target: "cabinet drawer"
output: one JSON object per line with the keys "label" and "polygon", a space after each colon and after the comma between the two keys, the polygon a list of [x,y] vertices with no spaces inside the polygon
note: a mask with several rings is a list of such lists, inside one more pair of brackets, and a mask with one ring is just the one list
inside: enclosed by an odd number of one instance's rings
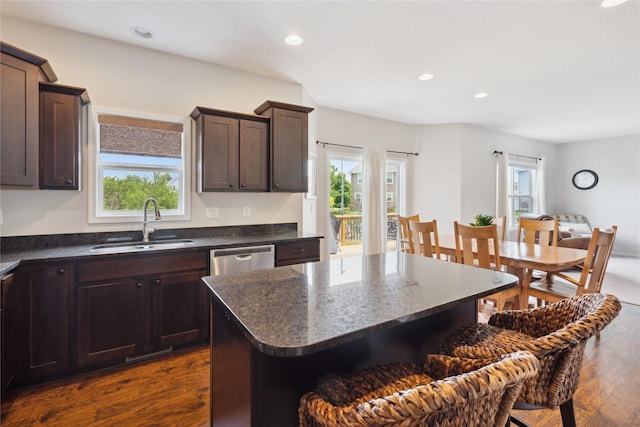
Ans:
{"label": "cabinet drawer", "polygon": [[276,266],[279,266],[305,262],[319,261],[320,257],[319,240],[314,239],[312,240],[306,240],[298,242],[277,244],[276,247]]}
{"label": "cabinet drawer", "polygon": [[208,252],[199,252],[189,251],[158,255],[129,255],[122,257],[115,257],[108,259],[102,259],[94,261],[81,262],[78,267],[78,279],[80,283],[124,278],[137,277],[148,275],[155,275],[172,272],[207,269],[208,259]]}

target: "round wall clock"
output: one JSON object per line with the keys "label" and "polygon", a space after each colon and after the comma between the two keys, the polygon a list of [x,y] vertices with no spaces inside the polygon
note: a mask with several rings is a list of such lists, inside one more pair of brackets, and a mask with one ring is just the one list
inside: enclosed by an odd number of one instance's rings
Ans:
{"label": "round wall clock", "polygon": [[586,169],[580,170],[573,175],[572,182],[575,187],[582,190],[587,190],[593,188],[597,185],[599,179],[597,173],[591,170]]}

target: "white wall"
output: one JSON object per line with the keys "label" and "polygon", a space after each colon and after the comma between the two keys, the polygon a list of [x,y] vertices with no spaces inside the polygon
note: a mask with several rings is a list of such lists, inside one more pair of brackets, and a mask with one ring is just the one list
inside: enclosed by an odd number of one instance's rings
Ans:
{"label": "white wall", "polygon": [[416,176],[411,213],[418,213],[426,219],[437,218],[439,231],[444,234],[453,234],[453,221],[471,222],[476,214],[481,213],[495,215],[496,199],[496,185],[495,180],[496,160],[493,154],[494,150],[531,156],[547,158],[547,210],[554,208],[556,194],[555,187],[555,157],[556,145],[498,132],[466,124],[420,126],[418,146],[421,155],[415,160],[415,172]]}
{"label": "white wall", "polygon": [[544,157],[546,162],[546,212],[554,212],[556,197],[556,152],[558,145],[542,142],[469,125],[464,125],[462,155],[462,178],[463,186],[461,196],[462,203],[461,216],[462,221],[472,221],[475,215],[479,213],[488,213],[495,216],[496,206],[496,159],[492,152],[496,151],[533,157]]}
{"label": "white wall", "polygon": [[[104,107],[178,118],[187,118],[196,105],[247,113],[268,99],[302,105],[307,100],[300,85],[259,76],[180,57],[2,16],[1,23],[3,41],[47,59],[58,76],[58,83],[87,88],[93,106]],[[21,190],[2,190],[0,205],[3,216],[1,235],[8,236],[137,229],[139,224],[100,225],[88,224],[87,208],[91,190],[86,185],[82,192]],[[239,194],[215,193],[197,194],[191,195],[192,217],[190,221],[162,221],[157,228],[195,227],[284,222],[297,222],[302,229],[302,194],[243,193]],[[220,207],[220,218],[206,219],[205,207]],[[84,177],[83,182],[87,182],[87,147],[84,147]],[[242,206],[251,206],[251,217],[242,217]]]}
{"label": "white wall", "polygon": [[448,234],[453,234],[453,221],[461,218],[462,198],[462,162],[461,156],[463,144],[463,125],[457,125],[444,125],[422,126],[415,128],[418,135],[415,145],[415,149],[420,155],[413,160],[414,187],[409,198],[411,203],[407,210],[408,214],[419,214],[421,219],[428,220],[437,219],[439,233]]}
{"label": "white wall", "polygon": [[[571,143],[558,145],[558,173],[557,190],[562,196],[557,199],[557,211],[563,213],[573,213],[584,214],[593,227],[607,228],[617,224],[618,230],[613,252],[623,254],[640,255],[640,134],[615,138]],[[592,169],[599,175],[599,182],[595,188],[588,190],[579,190],[572,186],[571,180],[574,173],[582,169]]]}
{"label": "white wall", "polygon": [[[302,227],[303,231],[311,233],[318,233],[318,198],[310,198],[305,195],[302,205],[303,222]],[[317,144],[316,146],[318,124],[317,122],[318,116],[317,112],[309,115],[309,151],[317,156]],[[303,93],[303,105],[317,109],[317,106],[306,90]],[[317,176],[317,157],[316,160],[316,178]],[[313,159],[312,153],[309,159]]]}

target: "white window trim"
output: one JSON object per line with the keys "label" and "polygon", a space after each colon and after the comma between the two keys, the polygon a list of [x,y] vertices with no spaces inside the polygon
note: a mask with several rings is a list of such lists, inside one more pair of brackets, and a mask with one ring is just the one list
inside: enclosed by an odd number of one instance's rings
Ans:
{"label": "white window trim", "polygon": [[[516,198],[529,200],[529,210],[533,210],[536,203],[536,199],[535,195],[537,192],[535,188],[537,184],[537,180],[535,176],[537,172],[535,165],[535,161],[532,162],[528,160],[514,159],[516,160],[510,158],[507,165],[509,176],[507,190],[507,197],[509,205],[508,216],[508,227],[511,229],[517,228],[517,219],[515,215],[515,200]],[[516,168],[525,169],[530,169],[530,189],[533,190],[526,194],[513,194],[514,182],[512,169]]]}
{"label": "white window trim", "polygon": [[407,192],[409,191],[408,184],[406,177],[409,164],[406,156],[399,155],[388,153],[387,156],[387,165],[394,165],[398,168],[396,177],[397,183],[396,206],[396,211],[401,215],[406,215]]}
{"label": "white window trim", "polygon": [[90,118],[88,144],[88,178],[89,188],[87,200],[88,204],[88,223],[137,223],[143,220],[143,211],[130,211],[108,216],[100,216],[98,204],[102,199],[103,195],[98,186],[98,182],[100,171],[98,167],[99,149],[98,151],[99,132],[100,128],[97,119],[99,114],[108,114],[179,123],[183,123],[182,159],[184,167],[182,173],[182,188],[179,193],[183,200],[184,212],[176,214],[171,211],[161,211],[163,221],[187,221],[191,219],[191,165],[192,161],[191,150],[191,134],[192,128],[190,118],[147,113],[122,109],[113,109],[105,107],[90,106]]}

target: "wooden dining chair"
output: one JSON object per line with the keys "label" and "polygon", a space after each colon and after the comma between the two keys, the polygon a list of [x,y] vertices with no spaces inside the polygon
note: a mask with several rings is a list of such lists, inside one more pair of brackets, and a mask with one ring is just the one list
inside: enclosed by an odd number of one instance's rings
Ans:
{"label": "wooden dining chair", "polygon": [[417,254],[432,258],[441,259],[437,223],[435,219],[428,222],[422,222],[409,220],[408,224],[410,239],[409,238],[410,249],[410,253]]}
{"label": "wooden dining chair", "polygon": [[576,279],[562,272],[557,272],[551,273],[553,277],[559,277],[563,281],[555,281],[552,283],[533,283],[529,285],[528,294],[546,302],[554,302],[575,295],[579,295],[585,293],[600,293],[606,270],[617,232],[617,226],[611,226],[611,231],[602,231],[598,228],[594,229],[583,265],[579,279]]}
{"label": "wooden dining chair", "polygon": [[506,223],[507,217],[505,216],[501,216],[503,217],[497,217],[493,218],[492,223],[496,225],[498,230],[498,238],[502,241],[504,241],[506,236],[506,228],[507,230]]}
{"label": "wooden dining chair", "polygon": [[[535,244],[548,245],[557,247],[559,231],[558,224],[558,218],[539,220],[541,219],[523,218],[519,218],[519,223],[516,242],[522,242],[530,244]],[[541,275],[532,275],[532,281],[536,281],[540,280],[545,276]],[[546,272],[546,280],[551,281],[551,274]],[[542,301],[538,300],[537,304],[540,305]]]}
{"label": "wooden dining chair", "polygon": [[405,217],[403,216],[398,216],[398,221],[400,237],[399,242],[400,247],[400,251],[410,253],[412,253],[410,247],[410,241],[411,237],[409,231],[408,225],[410,220],[415,221],[419,221],[419,213],[414,215]]}
{"label": "wooden dining chair", "polygon": [[[501,265],[499,247],[499,240],[497,228],[495,224],[488,226],[474,226],[461,224],[454,220],[454,229],[456,248],[456,259],[458,263],[499,271],[501,270]],[[493,300],[497,310],[502,310],[506,301],[513,298],[514,305],[519,308],[519,302],[520,286],[513,288],[490,295],[484,299]]]}
{"label": "wooden dining chair", "polygon": [[517,235],[517,241],[519,242],[523,241],[525,243],[557,246],[558,236],[559,231],[558,226],[558,221],[557,217],[552,220],[541,220],[525,218],[519,218],[519,223]]}

